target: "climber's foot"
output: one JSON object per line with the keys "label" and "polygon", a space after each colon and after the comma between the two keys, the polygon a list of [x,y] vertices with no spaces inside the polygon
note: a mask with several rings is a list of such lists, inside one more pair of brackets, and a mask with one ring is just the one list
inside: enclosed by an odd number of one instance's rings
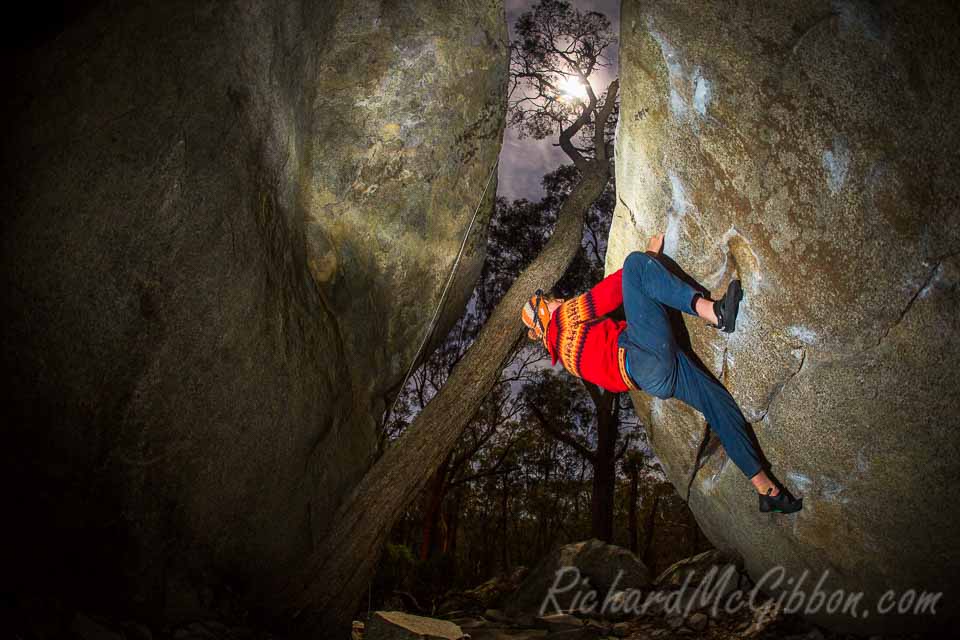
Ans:
{"label": "climber's foot", "polygon": [[770,495],[773,489],[771,488],[767,490],[766,495],[762,494],[758,494],[760,512],[791,513],[798,511],[802,509],[802,498],[794,498],[786,489],[780,489],[779,493],[775,496]]}
{"label": "climber's foot", "polygon": [[729,285],[726,292],[723,297],[714,302],[714,312],[717,318],[717,324],[712,326],[724,332],[731,333],[735,331],[740,301],[742,300],[743,294],[740,280],[732,280]]}

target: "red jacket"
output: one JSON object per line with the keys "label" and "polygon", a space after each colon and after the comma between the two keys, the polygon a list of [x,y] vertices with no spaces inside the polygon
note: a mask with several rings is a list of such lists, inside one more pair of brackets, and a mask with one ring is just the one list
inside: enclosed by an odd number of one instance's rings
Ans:
{"label": "red jacket", "polygon": [[587,292],[564,302],[554,312],[547,328],[546,346],[554,366],[559,359],[570,373],[612,392],[621,392],[637,388],[626,373],[624,359],[624,351],[618,347],[619,334],[626,328],[626,321],[615,321],[605,316],[622,305],[622,268],[608,276]]}

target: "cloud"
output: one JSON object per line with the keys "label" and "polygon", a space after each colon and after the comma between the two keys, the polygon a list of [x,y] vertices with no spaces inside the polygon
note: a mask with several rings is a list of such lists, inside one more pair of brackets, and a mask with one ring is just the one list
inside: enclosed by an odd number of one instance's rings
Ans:
{"label": "cloud", "polygon": [[557,147],[551,146],[555,143],[552,139],[536,140],[529,138],[521,140],[515,130],[509,128],[505,133],[503,146],[501,151],[498,175],[499,183],[498,194],[510,200],[525,198],[532,201],[539,200],[543,194],[541,183],[542,177],[559,166],[570,162],[566,155]]}

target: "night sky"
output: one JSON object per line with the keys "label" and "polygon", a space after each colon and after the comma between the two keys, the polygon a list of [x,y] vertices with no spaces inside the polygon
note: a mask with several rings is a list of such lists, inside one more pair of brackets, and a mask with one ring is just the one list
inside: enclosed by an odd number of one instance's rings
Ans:
{"label": "night sky", "polygon": [[[521,198],[537,200],[542,196],[541,176],[570,161],[558,147],[551,146],[556,142],[556,137],[539,141],[528,138],[521,141],[514,130],[509,129],[505,132],[498,174],[499,184],[498,195],[511,200]],[[582,11],[592,10],[604,13],[612,23],[612,31],[619,35],[619,16],[620,0],[573,0],[572,4]],[[614,47],[607,51],[614,65],[596,74],[591,83],[598,95],[617,74],[617,49]],[[517,18],[537,2],[530,0],[506,0],[507,19],[512,33],[514,24]]]}

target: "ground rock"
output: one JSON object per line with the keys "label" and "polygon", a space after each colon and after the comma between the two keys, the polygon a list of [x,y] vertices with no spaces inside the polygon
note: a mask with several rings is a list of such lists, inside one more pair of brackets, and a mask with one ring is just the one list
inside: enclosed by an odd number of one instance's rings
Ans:
{"label": "ground rock", "polygon": [[438,608],[438,614],[444,614],[451,613],[455,611],[476,611],[480,612],[491,609],[499,601],[501,597],[516,590],[522,582],[528,572],[527,567],[519,567],[507,575],[500,575],[490,579],[478,586],[468,590],[451,592],[445,595],[443,601]]}
{"label": "ground rock", "polygon": [[534,623],[537,627],[546,629],[550,632],[562,631],[574,628],[579,628],[584,626],[584,622],[579,618],[573,615],[562,613],[555,613],[535,618]]}
{"label": "ground rock", "polygon": [[745,638],[749,638],[759,636],[776,622],[781,615],[781,608],[775,600],[769,600],[756,609],[753,613],[753,619],[751,623],[741,635]]}
{"label": "ground rock", "polygon": [[603,620],[594,618],[585,618],[582,625],[585,626],[597,629],[602,635],[608,635],[612,629],[611,625]]}
{"label": "ground rock", "polygon": [[731,566],[735,573],[733,583],[737,585],[736,572],[738,566],[742,566],[742,560],[735,554],[718,550],[710,550],[679,561],[669,567],[660,574],[654,582],[658,588],[671,587],[678,587],[685,584],[693,586],[701,584],[706,577],[712,573],[718,577]]}
{"label": "ground rock", "polygon": [[562,611],[569,610],[574,603],[584,603],[588,593],[592,592],[595,606],[588,613],[598,613],[614,585],[616,590],[641,589],[649,586],[651,579],[646,566],[629,550],[594,539],[560,547],[554,550],[533,569],[506,605],[508,612],[512,614],[539,610],[553,587],[558,591],[547,602],[547,609],[544,613],[556,612],[555,605]]}
{"label": "ground rock", "polygon": [[705,629],[709,623],[709,619],[705,614],[698,612],[691,615],[686,621],[687,626],[696,631],[701,631]]}
{"label": "ground rock", "polygon": [[[665,254],[718,297],[733,277],[743,281],[744,299],[735,334],[718,333],[689,318],[686,324],[693,350],[736,397],[778,479],[804,499],[804,511],[788,516],[759,514],[756,493],[713,437],[699,465],[695,459],[707,433],[702,416],[678,402],[635,393],[635,403],[668,476],[715,547],[738,551],[755,582],[771,571],[784,573],[779,586],[763,581],[772,594],[788,590],[806,573],[807,602],[821,576],[823,592],[863,593],[861,609],[873,609],[886,590],[943,592],[942,603],[960,597],[960,572],[947,559],[955,554],[958,513],[938,506],[949,503],[960,451],[960,431],[954,428],[960,407],[960,370],[939,363],[960,361],[960,208],[958,96],[958,5],[950,1],[873,3],[848,0],[794,3],[634,0],[623,2],[621,20],[621,115],[616,143],[617,207],[608,245],[607,270],[613,272],[654,233],[666,231]],[[905,616],[829,614],[821,607],[812,619],[837,629],[867,633],[951,628],[960,610]]]}
{"label": "ground rock", "polygon": [[512,623],[513,617],[509,616],[502,611],[497,609],[487,609],[483,615],[485,619],[500,623]]}
{"label": "ground rock", "polygon": [[465,636],[459,626],[449,621],[419,616],[397,611],[377,611],[371,616],[364,633],[365,640],[459,640]]}

